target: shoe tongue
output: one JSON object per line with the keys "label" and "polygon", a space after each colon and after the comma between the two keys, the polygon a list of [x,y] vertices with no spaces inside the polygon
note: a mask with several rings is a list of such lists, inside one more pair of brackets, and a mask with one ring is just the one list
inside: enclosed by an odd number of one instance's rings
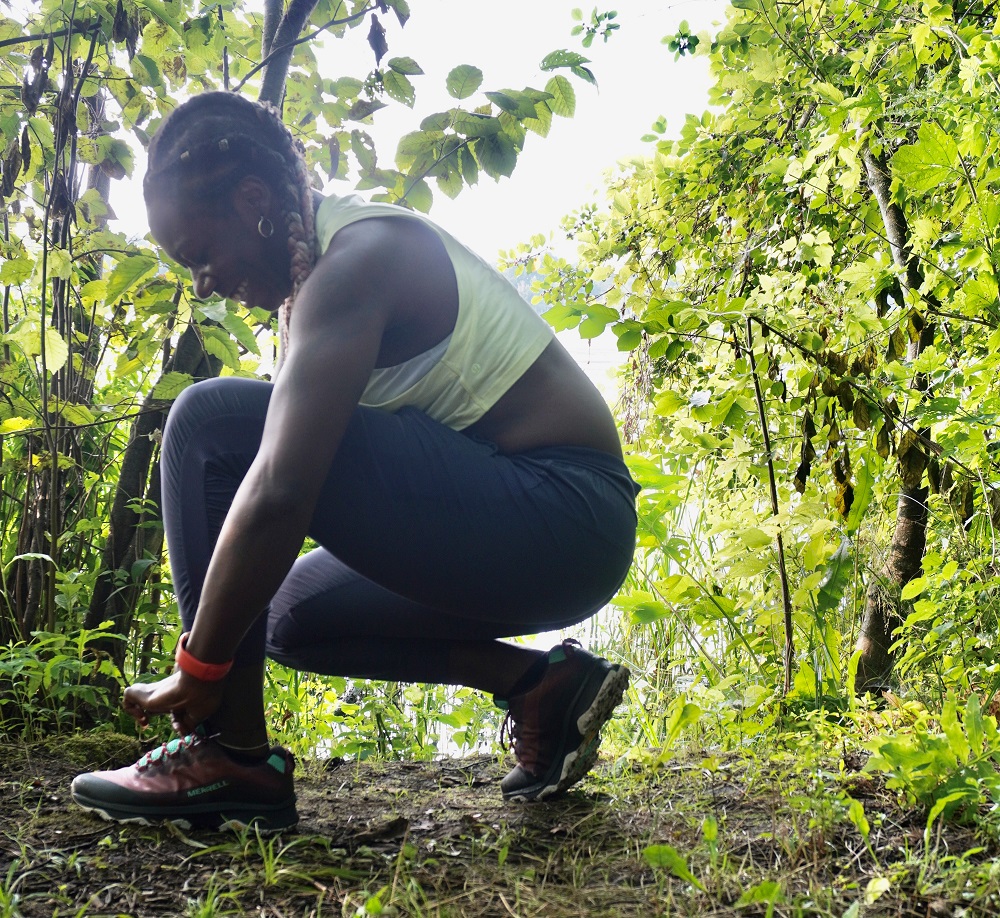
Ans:
{"label": "shoe tongue", "polygon": [[564,653],[557,660],[554,656],[555,651],[551,651],[539,657],[517,681],[510,691],[505,701],[526,693],[537,686],[544,676],[550,662],[559,662],[566,657]]}

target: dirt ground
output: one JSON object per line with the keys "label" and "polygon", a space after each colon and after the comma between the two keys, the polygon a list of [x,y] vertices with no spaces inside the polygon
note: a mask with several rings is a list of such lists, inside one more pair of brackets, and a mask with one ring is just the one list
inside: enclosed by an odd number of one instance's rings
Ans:
{"label": "dirt ground", "polygon": [[[833,760],[830,772],[804,775],[793,769],[689,756],[656,769],[603,761],[597,772],[559,802],[505,806],[497,785],[506,765],[488,757],[418,763],[299,763],[297,783],[301,821],[298,831],[269,839],[109,824],[76,809],[69,798],[68,783],[78,771],[129,763],[141,751],[134,740],[106,736],[72,737],[33,746],[0,744],[0,918],[43,916],[390,915],[502,916],[656,915],[827,916],[858,918],[877,915],[934,918],[999,914],[997,847],[964,828],[948,829],[924,844],[924,816],[905,811],[874,781]],[[867,844],[837,803],[845,787],[862,803],[872,826]]]}

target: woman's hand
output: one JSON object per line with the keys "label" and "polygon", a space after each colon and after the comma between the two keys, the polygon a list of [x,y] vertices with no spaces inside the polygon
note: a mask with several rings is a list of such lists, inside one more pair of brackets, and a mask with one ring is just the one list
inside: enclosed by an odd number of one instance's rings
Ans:
{"label": "woman's hand", "polygon": [[178,670],[168,677],[155,683],[133,685],[126,689],[124,697],[124,709],[142,727],[149,726],[149,716],[155,714],[170,713],[174,730],[180,735],[188,734],[217,710],[220,704],[225,680],[211,682],[201,680]]}

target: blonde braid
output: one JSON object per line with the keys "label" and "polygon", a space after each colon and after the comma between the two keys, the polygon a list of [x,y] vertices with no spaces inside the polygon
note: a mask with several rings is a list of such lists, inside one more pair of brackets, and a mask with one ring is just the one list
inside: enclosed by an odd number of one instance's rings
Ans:
{"label": "blonde braid", "polygon": [[301,155],[295,150],[293,181],[289,183],[287,191],[289,198],[296,199],[296,208],[287,210],[286,219],[288,234],[288,250],[290,258],[290,278],[292,282],[292,292],[279,309],[279,338],[282,354],[287,353],[289,328],[291,313],[296,296],[314,268],[317,256],[316,245],[315,217],[311,184],[307,168]]}
{"label": "blonde braid", "polygon": [[300,147],[283,121],[277,108],[268,103],[257,103],[261,112],[275,122],[280,134],[287,139],[287,148],[284,154],[287,170],[287,176],[284,189],[285,199],[285,219],[288,236],[287,243],[290,260],[291,293],[281,306],[278,315],[279,337],[279,367],[288,351],[291,313],[296,296],[314,268],[316,259],[316,242],[315,219],[311,181]]}

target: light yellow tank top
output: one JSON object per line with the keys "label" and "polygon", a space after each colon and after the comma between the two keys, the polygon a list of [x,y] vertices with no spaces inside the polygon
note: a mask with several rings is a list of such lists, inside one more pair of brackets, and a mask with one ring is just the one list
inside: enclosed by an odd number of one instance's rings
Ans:
{"label": "light yellow tank top", "polygon": [[325,252],[338,229],[360,220],[383,216],[418,220],[433,230],[442,241],[453,267],[458,285],[458,313],[454,329],[447,340],[400,366],[375,369],[360,401],[362,405],[392,412],[409,405],[420,409],[434,419],[458,431],[476,422],[509,390],[554,338],[551,328],[525,303],[513,286],[488,263],[428,219],[396,205],[366,202],[358,196],[330,196],[322,202],[315,217],[318,251]]}

